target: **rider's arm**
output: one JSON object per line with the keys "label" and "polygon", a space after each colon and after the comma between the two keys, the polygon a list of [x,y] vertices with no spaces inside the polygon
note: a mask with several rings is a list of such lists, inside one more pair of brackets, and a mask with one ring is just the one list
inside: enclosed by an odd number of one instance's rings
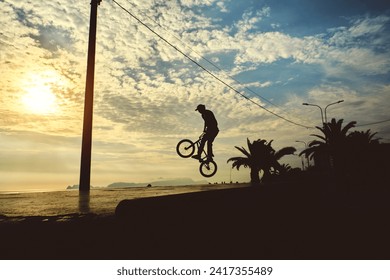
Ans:
{"label": "rider's arm", "polygon": [[204,127],[203,132],[206,133],[207,131],[207,127],[208,119],[207,112],[204,112],[202,115],[202,117],[204,121]]}

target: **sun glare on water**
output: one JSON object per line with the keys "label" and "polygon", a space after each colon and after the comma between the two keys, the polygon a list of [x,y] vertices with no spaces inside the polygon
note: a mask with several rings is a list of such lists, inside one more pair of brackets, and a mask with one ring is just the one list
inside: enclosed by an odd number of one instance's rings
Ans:
{"label": "sun glare on water", "polygon": [[24,92],[25,92],[21,98],[22,103],[26,111],[33,114],[43,115],[54,114],[59,111],[59,106],[58,101],[56,96],[53,92],[52,87],[54,83],[58,83],[60,81],[51,75],[50,76],[46,75],[36,75],[32,77],[30,81],[26,87],[24,87]]}

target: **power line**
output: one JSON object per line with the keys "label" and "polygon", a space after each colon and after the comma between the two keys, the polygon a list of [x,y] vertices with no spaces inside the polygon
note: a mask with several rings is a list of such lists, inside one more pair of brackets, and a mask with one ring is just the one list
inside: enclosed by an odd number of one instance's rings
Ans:
{"label": "power line", "polygon": [[288,119],[276,113],[275,113],[268,109],[246,96],[244,94],[237,90],[232,86],[218,77],[209,70],[199,63],[193,59],[192,58],[159,34],[142,21],[132,13],[125,8],[116,1],[114,0],[112,1],[137,21],[146,28],[166,43],[180,53],[189,60],[195,64],[211,76],[247,100],[257,106],[271,114],[286,121],[295,125],[303,127],[308,129],[314,127],[311,127],[304,125],[298,123]]}
{"label": "power line", "polygon": [[371,123],[364,124],[355,126],[355,127],[359,127],[371,125],[383,123],[388,122],[390,121],[390,119],[386,119],[388,120],[379,121]]}
{"label": "power line", "polygon": [[[219,67],[218,65],[211,61],[195,50],[189,45],[183,41],[180,37],[176,36],[175,34],[169,33],[171,35],[176,39],[181,42],[188,48],[202,59],[214,67],[218,70],[224,73],[228,77],[237,83],[243,86],[244,88],[260,98],[261,99],[270,104],[276,107],[280,107],[261,95],[249,88],[243,84],[241,82],[230,75],[224,70]],[[135,4],[130,2],[130,0],[127,0],[127,2],[137,9],[142,14],[148,18],[160,27],[169,32],[167,29],[155,20],[146,14],[141,11]]]}
{"label": "power line", "polygon": [[202,55],[185,42],[179,37],[172,33],[158,22],[154,19],[142,11],[137,5],[133,3],[129,0],[127,0],[128,3],[138,10],[138,12],[152,21],[157,25],[163,29],[168,32],[168,34],[172,36],[179,41],[184,44],[184,46],[188,48],[202,59],[204,60],[215,68],[221,72],[223,72],[227,77],[231,79],[235,82],[241,85],[245,89],[271,105],[282,110],[282,112],[288,113],[286,109],[282,108],[278,105],[275,104],[269,100],[253,90],[235,78],[233,77],[224,70],[222,69],[216,64]]}

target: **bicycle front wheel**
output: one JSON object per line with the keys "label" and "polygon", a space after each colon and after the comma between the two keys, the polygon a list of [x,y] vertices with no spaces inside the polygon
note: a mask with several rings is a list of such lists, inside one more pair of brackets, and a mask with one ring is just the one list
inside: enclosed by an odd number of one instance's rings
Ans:
{"label": "bicycle front wheel", "polygon": [[215,175],[217,171],[217,164],[213,161],[205,161],[200,164],[199,170],[202,176],[207,177],[211,177]]}
{"label": "bicycle front wheel", "polygon": [[181,157],[186,158],[191,157],[194,153],[195,149],[195,145],[194,144],[191,140],[187,139],[183,139],[177,144],[176,148],[177,154]]}

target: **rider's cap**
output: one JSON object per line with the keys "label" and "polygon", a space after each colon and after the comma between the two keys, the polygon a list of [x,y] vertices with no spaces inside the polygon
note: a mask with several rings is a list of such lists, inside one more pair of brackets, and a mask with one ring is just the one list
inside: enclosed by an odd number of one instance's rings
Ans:
{"label": "rider's cap", "polygon": [[201,104],[199,104],[196,109],[195,111],[198,111],[203,109],[204,110],[205,109],[205,105]]}

